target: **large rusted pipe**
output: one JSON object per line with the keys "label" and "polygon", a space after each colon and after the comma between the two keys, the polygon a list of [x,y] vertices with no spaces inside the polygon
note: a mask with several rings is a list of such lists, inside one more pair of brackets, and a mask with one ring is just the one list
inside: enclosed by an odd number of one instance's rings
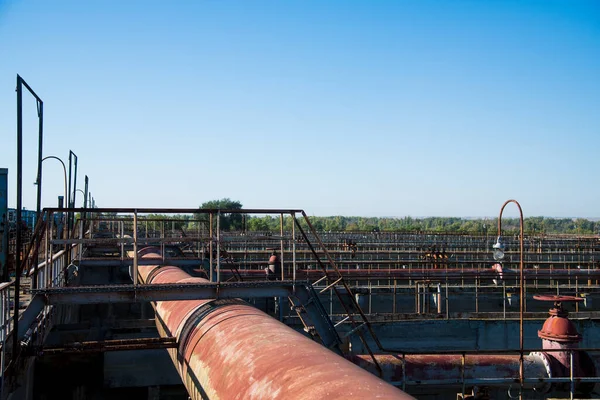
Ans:
{"label": "large rusted pipe", "polygon": [[[467,382],[467,386],[474,386],[509,387],[519,381],[520,355],[466,355],[463,359],[463,355],[406,355],[404,359],[398,355],[375,355],[377,361],[382,368],[384,380],[399,385],[426,385],[430,387],[461,387],[463,380]],[[535,353],[524,357],[524,370],[526,378],[547,378],[552,377],[551,367],[546,354]],[[348,357],[352,362],[373,373],[378,373],[370,356],[360,355],[354,355]],[[547,382],[539,381],[532,383],[525,383],[524,389],[533,389],[544,392],[551,386]]]}
{"label": "large rusted pipe", "polygon": [[[368,398],[387,399],[413,399],[410,396],[297,332],[257,309],[240,300],[203,300],[158,302],[154,303],[158,331],[162,337],[175,337],[179,346],[168,351],[192,399],[208,398],[213,399],[364,399]],[[138,270],[140,283],[209,283],[206,279],[192,277],[175,266],[139,265]],[[140,258],[161,260],[160,250],[156,248],[145,248],[138,253]]]}

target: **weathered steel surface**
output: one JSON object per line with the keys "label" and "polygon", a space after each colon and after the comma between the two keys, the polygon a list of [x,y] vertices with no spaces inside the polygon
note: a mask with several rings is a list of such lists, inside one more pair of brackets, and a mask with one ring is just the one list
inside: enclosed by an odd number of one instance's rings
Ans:
{"label": "weathered steel surface", "polygon": [[[173,302],[157,302],[155,306],[158,329],[162,336],[175,336],[180,348],[168,350],[192,399],[208,398],[223,399],[361,399],[369,398],[386,399],[408,399],[412,397],[397,389],[253,307],[239,300],[192,300]],[[165,283],[185,276],[167,267],[155,272],[152,266],[139,266],[140,281],[147,283]],[[178,282],[208,282],[200,278],[188,277]],[[151,256],[147,251],[145,257]]]}
{"label": "weathered steel surface", "polygon": [[[406,355],[404,362],[402,356],[396,355],[376,355],[377,360],[383,370],[383,380],[400,384],[406,379],[406,385],[435,384],[446,386],[461,386],[463,380],[468,381],[477,380],[481,381],[490,380],[487,386],[509,386],[519,382],[519,355],[466,355],[463,362],[462,355]],[[542,358],[536,355],[524,356],[524,370],[526,378],[546,378],[550,376]],[[348,357],[352,362],[375,374],[376,370],[370,355],[354,355]],[[526,388],[541,388],[543,383],[525,384]]]}
{"label": "weathered steel surface", "polygon": [[576,328],[572,321],[564,317],[558,316],[552,316],[544,322],[542,329],[538,331],[538,335],[541,339],[545,339],[558,342],[579,342],[582,340],[582,336],[578,333]]}

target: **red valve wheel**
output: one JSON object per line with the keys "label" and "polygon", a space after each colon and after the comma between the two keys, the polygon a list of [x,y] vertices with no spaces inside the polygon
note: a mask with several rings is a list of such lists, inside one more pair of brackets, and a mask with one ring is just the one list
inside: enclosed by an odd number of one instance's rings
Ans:
{"label": "red valve wheel", "polygon": [[534,295],[533,298],[537,300],[543,301],[562,302],[580,302],[584,300],[583,298],[572,296],[549,295]]}

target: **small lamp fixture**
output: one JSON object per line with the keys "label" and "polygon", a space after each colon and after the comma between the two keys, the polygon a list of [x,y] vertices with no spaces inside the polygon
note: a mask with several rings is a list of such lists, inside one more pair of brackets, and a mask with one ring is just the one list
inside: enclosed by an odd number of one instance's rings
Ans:
{"label": "small lamp fixture", "polygon": [[502,240],[501,236],[498,236],[497,242],[493,245],[493,258],[497,261],[501,261],[504,259],[505,255],[504,251],[505,247],[503,243],[502,244]]}

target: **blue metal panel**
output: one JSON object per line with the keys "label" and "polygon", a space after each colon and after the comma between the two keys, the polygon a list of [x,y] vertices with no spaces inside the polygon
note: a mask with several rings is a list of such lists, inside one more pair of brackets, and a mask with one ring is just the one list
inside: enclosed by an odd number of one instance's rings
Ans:
{"label": "blue metal panel", "polygon": [[4,168],[0,168],[0,277],[7,276],[6,272],[8,256],[8,238],[9,234],[8,211],[8,169]]}

